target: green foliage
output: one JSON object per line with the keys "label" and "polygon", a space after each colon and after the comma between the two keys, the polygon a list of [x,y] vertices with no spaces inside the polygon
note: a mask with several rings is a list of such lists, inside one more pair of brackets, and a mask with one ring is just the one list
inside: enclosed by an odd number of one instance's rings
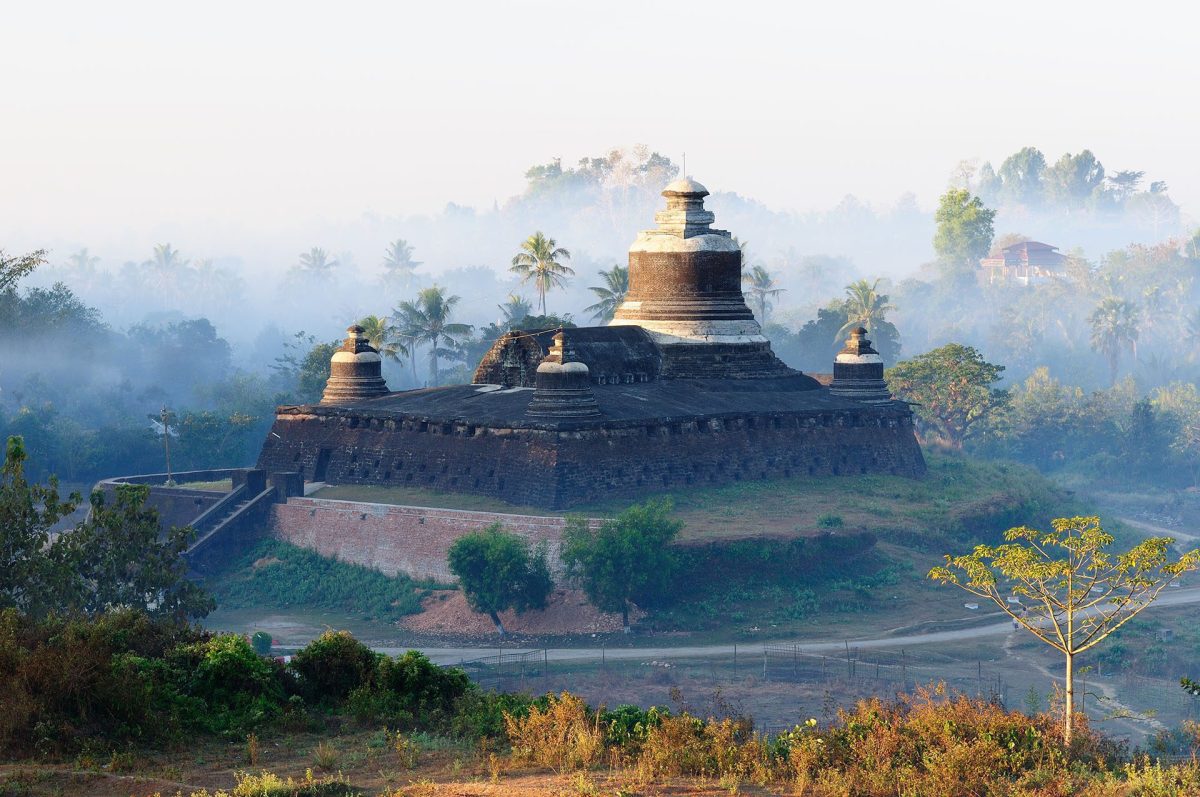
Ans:
{"label": "green foliage", "polygon": [[587,288],[599,299],[596,303],[585,308],[585,312],[591,312],[593,319],[606,323],[612,319],[616,310],[623,301],[629,286],[629,279],[628,268],[617,264],[607,271],[601,270],[599,274],[604,282],[604,286],[594,286]]}
{"label": "green foliage", "polygon": [[817,518],[817,525],[822,528],[840,528],[844,526],[844,520],[841,515],[833,514],[823,514]]}
{"label": "green foliage", "polygon": [[261,656],[269,656],[271,652],[273,644],[273,640],[269,632],[263,631],[256,631],[251,638],[251,645],[255,653]]}
{"label": "green foliage", "polygon": [[354,690],[371,682],[376,675],[380,657],[347,632],[327,630],[303,648],[295,653],[290,664],[300,677],[299,688],[306,698],[314,702],[335,702],[343,700]]}
{"label": "green foliage", "polygon": [[921,422],[934,434],[955,448],[961,448],[965,439],[988,420],[993,412],[1005,405],[1008,397],[1006,392],[993,387],[1001,378],[1004,367],[987,362],[974,347],[951,343],[898,364],[885,372],[888,385],[895,398],[915,404],[914,410]]}
{"label": "green foliage", "polygon": [[578,578],[590,601],[602,611],[621,612],[627,629],[630,603],[652,601],[660,597],[671,578],[673,559],[668,547],[684,524],[669,517],[673,505],[669,501],[653,500],[626,509],[614,519],[605,521],[594,531],[583,518],[569,518],[563,537],[562,560],[572,575]]}
{"label": "green foliage", "polygon": [[23,278],[45,263],[46,250],[38,250],[24,255],[8,256],[0,248],[0,292],[6,291],[17,284]]}
{"label": "green foliage", "polygon": [[395,309],[396,333],[409,346],[415,374],[415,355],[417,346],[428,345],[431,383],[436,387],[439,383],[439,363],[441,358],[461,359],[460,342],[471,333],[471,326],[449,320],[461,298],[447,295],[445,289],[435,285],[421,291],[415,300],[401,302]]}
{"label": "green foliage", "polygon": [[146,506],[147,486],[117,485],[110,502],[100,490],[92,494],[90,515],[75,528],[50,540],[50,527],[74,510],[78,495],[61,501],[54,478],[45,486],[29,484],[24,475],[25,451],[21,438],[9,438],[0,481],[0,606],[12,606],[38,618],[53,612],[99,613],[116,607],[131,607],[179,620],[206,615],[213,605],[210,596],[188,579],[183,555],[192,531],[188,528],[173,528],[163,535],[156,510]]}
{"label": "green foliage", "polygon": [[[1070,743],[1074,702],[1073,683],[1073,658],[1096,646],[1150,605],[1167,585],[1184,572],[1200,568],[1200,549],[1193,550],[1172,561],[1169,552],[1174,540],[1168,537],[1147,538],[1123,553],[1114,555],[1107,551],[1115,539],[1103,529],[1097,516],[1054,519],[1051,531],[1045,532],[1022,526],[1010,529],[1005,535],[1006,543],[998,546],[978,545],[970,555],[946,556],[946,565],[931,569],[929,578],[957,586],[974,595],[991,601],[1041,641],[1066,656],[1066,697],[1064,703],[1064,737]],[[1022,600],[1020,604],[1008,604],[1010,594]]]}
{"label": "green foliage", "polygon": [[420,611],[422,600],[429,595],[429,584],[419,584],[405,575],[388,576],[374,569],[338,561],[278,540],[264,539],[258,541],[227,568],[215,574],[206,584],[221,607],[232,609],[258,607],[284,608],[298,606],[355,613],[360,616],[392,621]]}
{"label": "green foliage", "polygon": [[942,261],[959,269],[968,274],[989,251],[994,234],[993,222],[996,212],[985,207],[982,200],[965,189],[952,189],[942,195],[935,217],[937,227],[933,241],[935,252]]}
{"label": "green foliage", "polygon": [[510,608],[519,611],[544,608],[553,586],[549,571],[545,546],[539,546],[535,551],[524,538],[504,530],[498,522],[482,530],[464,535],[455,541],[448,552],[450,570],[459,579],[471,609],[489,615],[503,636],[504,630],[498,614]]}
{"label": "green foliage", "polygon": [[418,727],[451,730],[460,703],[475,690],[467,674],[457,669],[444,669],[435,665],[418,651],[409,651],[395,658],[381,657],[370,683],[362,685],[350,692],[346,707],[361,720],[385,721],[404,727]]}
{"label": "green foliage", "polygon": [[510,270],[521,276],[523,282],[533,282],[540,298],[541,312],[546,313],[546,294],[550,289],[564,286],[567,278],[574,275],[574,270],[560,261],[571,259],[571,254],[567,249],[557,246],[555,239],[545,236],[541,231],[537,231],[520,244],[520,250],[512,259]]}

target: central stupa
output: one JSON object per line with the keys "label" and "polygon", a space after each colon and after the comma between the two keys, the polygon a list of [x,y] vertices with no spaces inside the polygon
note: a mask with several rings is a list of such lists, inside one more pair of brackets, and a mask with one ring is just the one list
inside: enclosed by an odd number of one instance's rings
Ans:
{"label": "central stupa", "polygon": [[666,198],[666,208],[654,215],[658,228],[642,231],[628,251],[629,288],[623,303],[618,307],[611,325],[638,326],[645,330],[663,350],[663,376],[669,378],[746,378],[784,376],[791,371],[775,357],[742,293],[742,252],[728,231],[711,228],[716,216],[703,205],[709,190],[687,176],[668,185],[661,194]]}

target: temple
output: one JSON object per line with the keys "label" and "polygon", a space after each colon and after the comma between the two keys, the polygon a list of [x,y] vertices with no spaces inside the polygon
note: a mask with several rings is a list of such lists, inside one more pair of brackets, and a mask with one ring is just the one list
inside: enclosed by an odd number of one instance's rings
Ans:
{"label": "temple", "polygon": [[907,405],[888,395],[881,360],[860,327],[837,356],[831,385],[788,367],[776,357],[741,292],[741,251],[728,232],[713,228],[714,215],[703,207],[707,189],[688,177],[666,186],[666,208],[655,215],[657,227],[640,233],[629,251],[629,291],[609,326],[510,332],[497,340],[478,365],[471,384],[388,393],[382,382],[378,354],[363,340],[361,328],[350,327],[345,345],[334,355],[329,383],[319,405],[280,406],[257,465],[271,472],[299,472],[306,481],[407,486],[486,495],[521,505],[560,509],[615,497],[633,498],[678,487],[724,484],[741,480],[878,473],[920,476],[926,470]]}

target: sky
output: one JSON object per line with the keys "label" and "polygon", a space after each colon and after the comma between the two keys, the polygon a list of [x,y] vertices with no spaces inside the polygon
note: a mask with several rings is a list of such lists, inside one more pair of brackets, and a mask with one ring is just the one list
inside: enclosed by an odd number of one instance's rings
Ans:
{"label": "sky", "polygon": [[4,2],[0,21],[0,248],[15,250],[43,245],[105,245],[205,235],[228,241],[358,218],[435,213],[450,202],[486,209],[523,189],[525,168],[560,156],[565,163],[640,142],[677,160],[686,151],[689,172],[713,190],[735,191],[782,210],[828,209],[848,193],[885,207],[910,190],[930,209],[961,158],[998,161],[1025,145],[1039,146],[1049,159],[1090,147],[1110,170],[1135,168],[1169,182],[1171,195],[1192,218],[1200,216],[1200,160],[1194,147],[1200,122],[1194,35],[1200,13],[1183,2],[802,3],[758,2],[305,2],[104,3]]}

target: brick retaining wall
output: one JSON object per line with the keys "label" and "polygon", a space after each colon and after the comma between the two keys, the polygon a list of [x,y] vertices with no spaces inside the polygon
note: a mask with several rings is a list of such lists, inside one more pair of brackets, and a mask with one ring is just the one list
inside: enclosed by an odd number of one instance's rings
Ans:
{"label": "brick retaining wall", "polygon": [[536,544],[545,541],[548,545],[549,563],[556,576],[561,572],[560,543],[565,520],[560,517],[545,517],[293,497],[285,503],[271,507],[270,534],[281,540],[345,562],[367,566],[391,575],[402,572],[415,577],[449,582],[455,580],[447,565],[448,551],[453,542],[461,536],[496,522]]}

